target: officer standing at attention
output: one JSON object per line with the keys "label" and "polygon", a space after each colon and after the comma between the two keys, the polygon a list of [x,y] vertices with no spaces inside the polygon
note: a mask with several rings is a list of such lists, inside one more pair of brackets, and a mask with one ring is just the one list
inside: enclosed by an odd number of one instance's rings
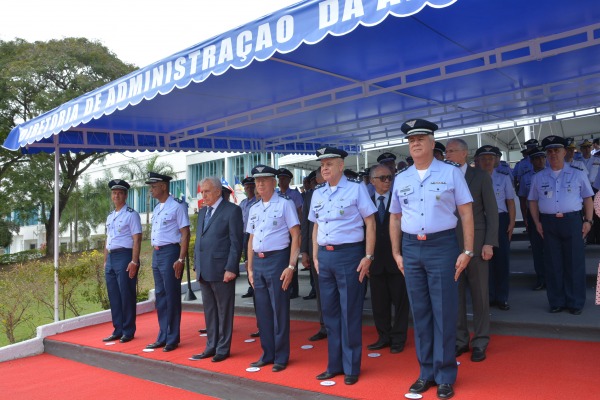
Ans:
{"label": "officer standing at attention", "polygon": [[150,185],[151,196],[160,202],[153,210],[152,224],[151,243],[153,247],[152,268],[155,284],[155,300],[159,325],[159,332],[155,342],[146,346],[149,350],[163,347],[164,353],[177,349],[180,340],[181,304],[181,279],[190,239],[190,223],[186,205],[180,199],[176,199],[169,195],[169,184],[171,177],[149,171],[149,177],[145,184]]}
{"label": "officer standing at attention", "polygon": [[[242,211],[243,225],[243,243],[242,252],[245,256],[245,262],[247,265],[247,260],[248,258],[246,253],[248,246],[247,246],[249,235],[246,231],[247,224],[249,212],[252,205],[253,205],[258,201],[255,195],[255,185],[254,178],[250,177],[246,177],[242,182],[246,198],[240,202],[240,207]],[[254,290],[250,284],[249,279],[248,280],[249,286],[247,292],[240,297],[245,298],[253,297]]]}
{"label": "officer standing at attention", "polygon": [[358,180],[350,180],[343,175],[344,167],[344,158],[348,155],[345,151],[330,147],[317,149],[317,156],[321,163],[321,173],[326,182],[316,187],[310,204],[309,219],[314,223],[313,234],[313,258],[314,266],[319,275],[319,281],[323,319],[327,330],[328,340],[328,363],[326,371],[317,376],[318,380],[330,379],[343,373],[345,384],[350,385],[357,383],[361,364],[362,338],[362,313],[367,273],[372,262],[375,245],[375,214],[377,210],[366,189]]}
{"label": "officer standing at attention", "polygon": [[109,215],[106,222],[107,238],[104,253],[105,276],[114,330],[110,336],[102,340],[106,342],[120,339],[121,344],[133,340],[136,329],[136,294],[137,274],[140,264],[139,259],[142,234],[141,220],[139,214],[131,208],[126,206],[127,193],[130,186],[126,181],[117,179],[110,181],[108,185],[111,191],[111,198],[115,208]]}
{"label": "officer standing at attention", "polygon": [[[473,256],[474,228],[472,205],[473,200],[462,172],[456,165],[434,159],[433,152],[435,143],[434,135],[437,125],[426,120],[418,119],[405,122],[400,128],[408,138],[410,152],[415,164],[397,175],[392,193],[390,232],[393,254],[399,269],[404,272],[413,316],[417,356],[420,366],[419,379],[408,389],[412,393],[422,393],[437,384],[437,398],[448,399],[455,395],[452,385],[456,382],[457,368],[455,353],[458,300],[458,278]],[[462,225],[464,249],[459,249],[455,231],[458,219],[454,212],[458,209]],[[400,251],[400,242],[402,246],[402,255]]]}
{"label": "officer standing at attention", "polygon": [[255,180],[256,188],[261,200],[250,208],[247,231],[250,235],[248,247],[248,272],[254,291],[257,319],[263,353],[259,360],[250,364],[253,367],[261,367],[273,363],[272,372],[279,372],[285,370],[289,361],[290,347],[290,293],[289,288],[297,265],[300,247],[300,225],[296,207],[291,199],[275,192],[277,170],[266,165],[258,165],[251,170]]}
{"label": "officer standing at attention", "polygon": [[[592,225],[593,203],[593,192],[586,174],[578,168],[565,164],[564,160],[566,144],[564,138],[552,135],[543,139],[542,144],[546,152],[550,166],[537,173],[533,177],[528,197],[532,219],[538,232],[544,241],[545,275],[550,312],[557,313],[567,308],[572,315],[580,315],[585,303],[585,287],[586,281],[584,247],[583,239],[587,236]],[[582,203],[584,220],[582,220]]]}

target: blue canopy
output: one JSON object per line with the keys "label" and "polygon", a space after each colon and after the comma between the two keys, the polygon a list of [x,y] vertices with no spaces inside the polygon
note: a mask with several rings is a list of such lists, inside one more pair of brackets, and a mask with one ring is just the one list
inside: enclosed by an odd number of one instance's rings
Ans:
{"label": "blue canopy", "polygon": [[326,144],[357,151],[362,143],[401,137],[399,127],[403,121],[417,117],[430,119],[447,131],[495,122],[510,126],[522,118],[597,107],[600,99],[600,0],[526,0],[306,0],[189,48],[132,73],[14,128],[2,146],[8,149],[35,152],[158,150],[261,151],[284,153],[306,153]]}

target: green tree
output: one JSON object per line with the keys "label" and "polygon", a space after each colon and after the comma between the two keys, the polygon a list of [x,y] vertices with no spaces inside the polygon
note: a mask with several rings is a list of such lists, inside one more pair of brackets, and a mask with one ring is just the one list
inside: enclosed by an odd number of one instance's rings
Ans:
{"label": "green tree", "polygon": [[13,233],[19,233],[19,226],[11,221],[5,220],[0,218],[0,248],[7,247],[11,245],[12,241],[12,237]]}
{"label": "green tree", "polygon": [[[63,39],[30,43],[21,39],[8,42],[0,41],[0,140],[4,141],[12,128],[22,121],[28,120],[58,106],[63,103],[116,79],[134,70],[134,66],[122,62],[102,44],[82,38],[67,38]],[[65,153],[60,156],[59,208],[55,211],[53,203],[53,157],[45,154],[28,155],[0,150],[0,182],[4,188],[11,188],[9,197],[5,193],[0,199],[2,205],[0,216],[20,207],[29,212],[41,210],[41,216],[46,228],[46,241],[49,256],[53,254],[54,229],[53,222],[55,212],[62,214],[76,186],[78,178],[94,163],[102,160],[105,155],[97,153]],[[25,191],[15,193],[16,186]]]}
{"label": "green tree", "polygon": [[[153,155],[151,158],[143,161],[132,158],[130,164],[124,165],[119,168],[119,173],[123,175],[123,179],[129,179],[133,188],[138,188],[144,185],[148,177],[148,172],[153,172],[171,177],[175,176],[174,168],[169,163],[162,161],[158,161],[159,155]],[[148,190],[146,197],[146,231],[144,236],[147,237],[150,225],[149,215],[150,211],[150,202],[151,200],[150,193]]]}

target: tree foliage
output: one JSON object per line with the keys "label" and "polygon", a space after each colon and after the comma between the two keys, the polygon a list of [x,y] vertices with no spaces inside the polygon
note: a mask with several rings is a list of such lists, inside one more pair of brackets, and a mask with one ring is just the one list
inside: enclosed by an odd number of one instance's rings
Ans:
{"label": "tree foliage", "polygon": [[[8,42],[0,41],[0,140],[4,141],[11,129],[21,122],[28,120],[54,108],[61,104],[114,80],[132,71],[135,67],[122,62],[102,44],[82,38],[65,38],[65,39],[31,43],[21,39]],[[0,217],[20,208],[24,213],[42,211],[41,218],[45,225],[48,254],[53,254],[53,218],[56,211],[61,215],[76,186],[78,178],[95,162],[103,160],[104,154],[92,153],[66,153],[60,155],[60,179],[59,210],[54,210],[53,202],[54,174],[54,157],[45,154],[27,155],[2,149],[0,153],[0,182],[2,189],[0,193]]]}

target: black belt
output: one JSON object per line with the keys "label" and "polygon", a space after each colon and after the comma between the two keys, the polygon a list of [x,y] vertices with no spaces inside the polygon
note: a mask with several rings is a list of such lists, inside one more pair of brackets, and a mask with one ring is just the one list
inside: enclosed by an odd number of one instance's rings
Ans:
{"label": "black belt", "polygon": [[423,241],[424,240],[431,240],[445,236],[449,235],[451,232],[455,232],[455,230],[453,229],[448,229],[450,230],[446,230],[433,233],[421,234],[412,234],[403,232],[402,235],[410,239]]}
{"label": "black belt", "polygon": [[107,252],[111,254],[114,253],[119,253],[123,252],[132,251],[132,248],[118,248],[116,249],[107,249]]}
{"label": "black belt", "polygon": [[279,250],[263,252],[254,252],[254,255],[259,258],[266,258],[276,254],[286,249],[281,249]]}
{"label": "black belt", "polygon": [[178,243],[171,243],[173,244],[169,244],[160,246],[153,246],[154,250],[160,250],[173,246],[180,246],[180,244]]}
{"label": "black belt", "polygon": [[340,250],[342,249],[354,247],[361,246],[365,243],[361,241],[362,242],[348,243],[341,244],[335,245],[331,245],[319,246],[319,250],[330,251]]}
{"label": "black belt", "polygon": [[561,218],[573,216],[577,216],[581,217],[581,211],[573,211],[575,212],[561,213],[549,214],[545,213],[541,213],[541,215],[552,217]]}

